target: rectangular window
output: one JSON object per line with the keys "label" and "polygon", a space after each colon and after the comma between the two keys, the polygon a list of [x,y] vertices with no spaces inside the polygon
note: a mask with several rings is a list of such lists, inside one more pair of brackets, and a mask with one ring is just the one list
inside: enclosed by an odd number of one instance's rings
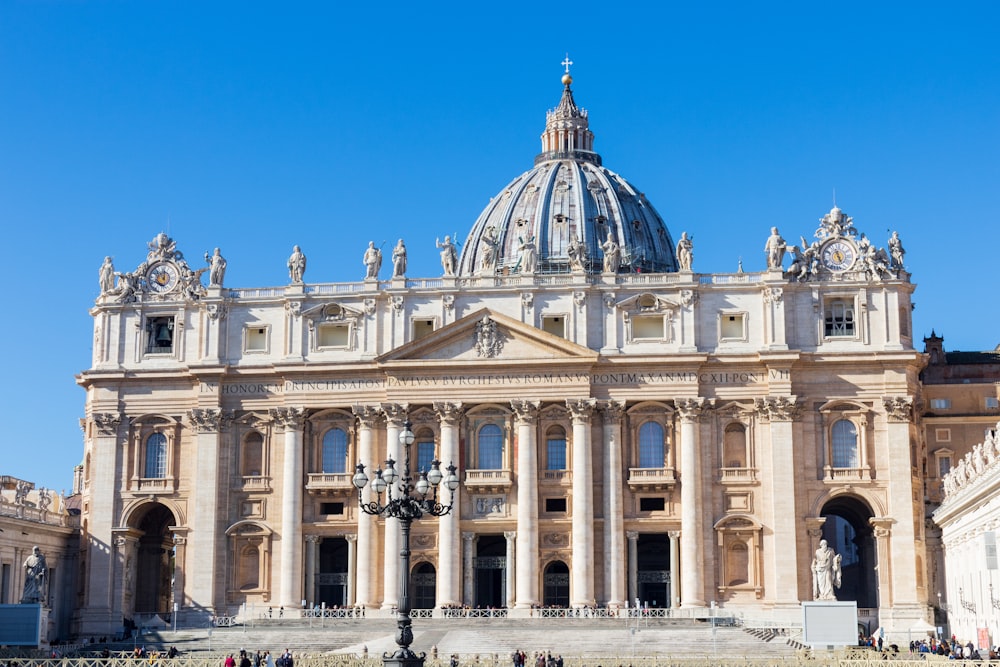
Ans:
{"label": "rectangular window", "polygon": [[994,570],[998,569],[996,540],[995,531],[985,531],[983,534],[984,540],[985,558],[987,570]]}
{"label": "rectangular window", "polygon": [[951,408],[951,400],[946,398],[935,398],[930,401],[931,405],[931,409],[935,409],[939,410]]}
{"label": "rectangular window", "polygon": [[431,464],[435,457],[435,443],[432,441],[423,441],[417,443],[417,471],[422,472],[426,472],[431,469]]}
{"label": "rectangular window", "polygon": [[951,428],[936,428],[935,431],[935,438],[937,442],[951,442]]}
{"label": "rectangular window", "polygon": [[633,340],[664,340],[664,320],[663,316],[633,316],[631,319]]}
{"label": "rectangular window", "polygon": [[566,470],[566,439],[549,439],[547,442],[547,470]]}
{"label": "rectangular window", "polygon": [[344,502],[323,502],[320,507],[320,513],[324,515],[344,515]]}
{"label": "rectangular window", "polygon": [[430,334],[434,331],[434,319],[416,319],[412,321],[413,333],[413,340],[418,340]]}
{"label": "rectangular window", "polygon": [[951,470],[951,456],[940,456],[938,459],[938,467],[939,477],[942,478],[948,474]]}
{"label": "rectangular window", "polygon": [[661,497],[640,497],[640,511],[648,512],[653,511],[664,511],[665,507],[665,500]]}
{"label": "rectangular window", "polygon": [[565,337],[565,318],[562,316],[543,316],[542,321],[542,329],[548,333],[561,337]]}
{"label": "rectangular window", "polygon": [[2,574],[0,574],[0,604],[7,604],[11,603],[9,592],[10,590],[11,568],[10,564],[6,563],[2,565]]}
{"label": "rectangular window", "polygon": [[252,351],[258,351],[262,352],[267,351],[267,345],[268,339],[266,327],[248,327],[245,331],[245,350],[249,352]]}
{"label": "rectangular window", "polygon": [[824,332],[826,337],[853,337],[856,332],[855,310],[853,300],[841,299],[832,299],[826,303],[824,326]]}
{"label": "rectangular window", "polygon": [[147,339],[147,353],[154,354],[168,354],[173,352],[173,341],[175,326],[173,317],[151,317],[147,319],[146,327]]}
{"label": "rectangular window", "polygon": [[991,410],[1000,409],[1000,400],[996,397],[985,397],[985,408]]}
{"label": "rectangular window", "polygon": [[567,503],[566,498],[545,498],[545,512],[552,512],[565,513],[567,510]]}
{"label": "rectangular window", "polygon": [[744,313],[721,313],[720,318],[719,330],[720,332],[720,340],[746,340],[746,317]]}
{"label": "rectangular window", "polygon": [[349,325],[343,324],[328,324],[319,326],[318,331],[318,347],[323,348],[345,348],[349,346],[349,340],[350,329]]}

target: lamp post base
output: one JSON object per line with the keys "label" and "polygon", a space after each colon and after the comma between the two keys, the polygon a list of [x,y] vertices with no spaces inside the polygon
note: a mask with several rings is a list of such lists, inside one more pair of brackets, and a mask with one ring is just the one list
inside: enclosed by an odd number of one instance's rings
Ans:
{"label": "lamp post base", "polygon": [[415,653],[407,648],[405,649],[401,648],[391,655],[386,652],[383,656],[383,665],[386,667],[423,667],[427,653]]}

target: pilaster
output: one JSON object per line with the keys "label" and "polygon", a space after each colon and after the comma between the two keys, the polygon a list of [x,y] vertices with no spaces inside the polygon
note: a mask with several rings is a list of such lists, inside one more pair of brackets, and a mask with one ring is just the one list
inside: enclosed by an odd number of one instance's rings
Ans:
{"label": "pilaster", "polygon": [[705,607],[704,557],[703,522],[701,516],[702,501],[700,461],[697,424],[704,410],[715,405],[711,399],[698,398],[676,400],[676,405],[681,421],[680,451],[681,529],[680,547],[681,551],[681,607]]}
{"label": "pilaster", "polygon": [[278,599],[281,607],[300,608],[302,597],[302,505],[303,473],[303,434],[305,411],[302,407],[275,408],[270,411],[271,417],[284,432],[280,553],[280,581]]}
{"label": "pilaster", "polygon": [[539,541],[538,526],[538,472],[536,426],[540,401],[517,400],[510,403],[515,416],[515,426],[517,430],[517,530],[519,538],[516,543],[515,604],[518,609],[528,609],[540,603],[538,579]]}
{"label": "pilaster", "polygon": [[[374,539],[375,517],[359,512],[357,527],[356,566],[356,605],[367,608],[375,606],[373,584],[376,578],[374,571]],[[368,405],[356,405],[352,408],[358,422],[358,438],[359,460],[367,467],[370,475],[377,466],[374,459],[374,429],[382,414],[379,407]],[[360,491],[362,503],[370,503],[372,499],[371,483]]]}
{"label": "pilaster", "polygon": [[570,603],[574,607],[587,607],[595,605],[593,562],[595,554],[594,534],[593,487],[593,469],[591,435],[591,417],[596,404],[596,399],[566,399],[567,406],[572,416],[573,437],[572,452],[573,477],[572,482],[572,555]]}
{"label": "pilaster", "polygon": [[[452,512],[439,518],[439,563],[436,604],[440,606],[457,606],[461,604],[461,580],[459,532],[460,499],[461,489],[456,491],[455,506]],[[460,402],[442,402],[433,403],[433,408],[440,422],[441,440],[441,459],[445,466],[453,462],[457,464],[460,460],[458,429],[463,413],[463,408]]]}
{"label": "pilaster", "polygon": [[604,454],[603,468],[605,477],[602,489],[603,514],[604,518],[603,531],[604,565],[604,598],[609,608],[621,608],[627,600],[625,586],[625,565],[624,514],[623,491],[624,483],[621,445],[622,441],[622,421],[625,406],[624,402],[610,400],[599,403],[603,418]]}

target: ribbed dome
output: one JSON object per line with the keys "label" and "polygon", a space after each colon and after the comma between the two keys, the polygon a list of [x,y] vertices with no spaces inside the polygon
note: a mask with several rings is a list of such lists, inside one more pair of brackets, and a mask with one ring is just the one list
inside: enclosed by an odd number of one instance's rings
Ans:
{"label": "ribbed dome", "polygon": [[570,86],[572,80],[567,74],[563,79],[565,86],[559,106],[547,114],[546,130],[542,137],[542,153],[535,158],[535,167],[516,178],[496,196],[479,216],[463,247],[458,273],[465,276],[513,273],[567,273],[573,270],[572,246],[582,242],[586,255],[575,267],[590,273],[600,273],[604,268],[604,247],[609,235],[620,252],[619,272],[669,272],[677,270],[674,243],[662,219],[645,197],[619,175],[601,166],[601,157],[593,151],[593,136],[588,127],[587,112],[576,107]]}

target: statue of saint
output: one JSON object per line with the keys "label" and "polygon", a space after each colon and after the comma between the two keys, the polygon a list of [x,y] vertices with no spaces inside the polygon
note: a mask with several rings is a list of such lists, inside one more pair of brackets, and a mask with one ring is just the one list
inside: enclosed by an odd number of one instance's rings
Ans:
{"label": "statue of saint", "polygon": [[567,254],[569,259],[571,271],[583,271],[586,258],[586,245],[579,239],[573,236],[567,248]]}
{"label": "statue of saint", "polygon": [[771,232],[764,249],[767,259],[767,269],[781,269],[784,255],[786,250],[786,241],[779,235],[777,227],[772,227]]}
{"label": "statue of saint", "polygon": [[519,269],[519,273],[526,274],[533,274],[537,269],[537,251],[534,237],[532,236],[525,240],[521,240],[519,247],[520,256],[518,261]]}
{"label": "statue of saint", "polygon": [[454,276],[458,258],[455,246],[452,242],[450,236],[446,235],[443,243],[436,239],[436,245],[440,250],[440,255],[443,271],[445,276]]}
{"label": "statue of saint", "polygon": [[292,253],[288,260],[287,265],[292,283],[302,283],[307,261],[306,257],[301,251],[299,245],[294,245]]}
{"label": "statue of saint", "polygon": [[392,252],[393,272],[392,278],[404,277],[407,267],[407,253],[403,239],[399,239]]}
{"label": "statue of saint", "polygon": [[496,238],[495,231],[492,227],[487,228],[480,240],[481,248],[481,253],[480,267],[483,274],[490,274],[494,272],[497,259],[497,252],[498,242]]}
{"label": "statue of saint", "polygon": [[689,238],[686,232],[682,232],[682,235],[676,246],[676,253],[680,269],[688,271],[692,270],[693,256],[693,238]]}
{"label": "statue of saint", "polygon": [[821,539],[818,548],[815,553],[811,566],[813,578],[813,592],[815,600],[837,600],[833,589],[841,587],[841,556],[829,547],[826,539]]}
{"label": "statue of saint", "polygon": [[366,267],[366,279],[377,279],[382,261],[382,256],[381,249],[375,247],[373,241],[370,241],[368,247],[364,253],[363,262]]}
{"label": "statue of saint", "polygon": [[101,295],[109,294],[114,291],[114,286],[115,272],[111,257],[107,256],[104,261],[99,270],[99,279]]}
{"label": "statue of saint", "polygon": [[888,243],[890,259],[890,268],[897,271],[904,269],[903,260],[905,252],[897,231],[893,231]]}
{"label": "statue of saint", "polygon": [[44,602],[45,581],[47,573],[46,561],[38,546],[34,546],[32,553],[24,562],[25,578],[24,588],[21,603],[39,603]]}
{"label": "statue of saint", "polygon": [[226,260],[222,257],[219,248],[215,248],[212,256],[205,252],[205,259],[209,265],[209,286],[216,287],[222,287],[227,264]]}
{"label": "statue of saint", "polygon": [[600,245],[604,253],[603,266],[604,273],[617,273],[621,262],[621,252],[620,247],[615,241],[611,232],[609,230],[605,242]]}

